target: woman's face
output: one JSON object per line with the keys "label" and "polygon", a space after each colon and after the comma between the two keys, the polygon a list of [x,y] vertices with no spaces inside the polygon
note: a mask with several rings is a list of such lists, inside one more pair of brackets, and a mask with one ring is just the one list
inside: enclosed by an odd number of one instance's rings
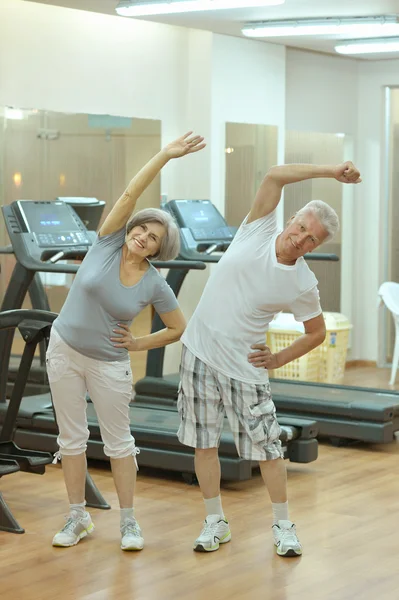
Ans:
{"label": "woman's face", "polygon": [[129,252],[144,258],[154,256],[159,251],[162,239],[166,234],[166,229],[162,224],[155,222],[147,222],[136,226],[130,231],[126,238],[126,242]]}

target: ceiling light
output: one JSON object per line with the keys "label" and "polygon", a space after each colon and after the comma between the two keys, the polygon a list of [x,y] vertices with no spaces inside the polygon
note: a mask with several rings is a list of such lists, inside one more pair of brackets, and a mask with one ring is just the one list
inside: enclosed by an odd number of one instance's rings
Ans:
{"label": "ceiling light", "polygon": [[391,16],[363,17],[341,18],[312,19],[277,21],[266,21],[255,23],[247,23],[242,30],[243,34],[249,37],[274,37],[297,36],[328,35],[348,35],[356,37],[373,37],[399,34],[399,20],[397,16]]}
{"label": "ceiling light", "polygon": [[218,10],[240,8],[263,7],[284,4],[285,0],[125,0],[121,0],[115,10],[119,15],[127,17],[146,16],[165,14],[172,14],[189,12]]}
{"label": "ceiling light", "polygon": [[343,41],[335,47],[336,52],[347,55],[360,54],[382,53],[399,52],[399,37],[381,38]]}

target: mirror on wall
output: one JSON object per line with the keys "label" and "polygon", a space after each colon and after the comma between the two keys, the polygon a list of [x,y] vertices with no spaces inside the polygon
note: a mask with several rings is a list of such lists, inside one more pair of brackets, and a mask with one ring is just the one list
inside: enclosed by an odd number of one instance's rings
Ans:
{"label": "mirror on wall", "polygon": [[277,162],[277,142],[278,130],[277,126],[227,122],[225,133],[225,154],[226,158],[225,183],[225,217],[230,226],[239,226],[250,210],[254,198],[267,170]]}
{"label": "mirror on wall", "polygon": [[[76,114],[2,107],[0,111],[0,204],[8,204],[19,199],[42,200],[53,200],[58,197],[93,197],[105,202],[102,220],[104,219],[130,180],[149,159],[161,149],[161,122],[157,120],[130,118],[106,115]],[[69,276],[44,279],[51,309],[58,313],[68,292],[71,281]],[[160,175],[140,197],[138,208],[160,207]],[[0,256],[0,301],[3,296],[14,265],[13,256]],[[0,217],[0,246],[8,244],[4,223]],[[145,328],[149,327],[149,318],[146,318]],[[30,307],[28,298],[23,306]]]}

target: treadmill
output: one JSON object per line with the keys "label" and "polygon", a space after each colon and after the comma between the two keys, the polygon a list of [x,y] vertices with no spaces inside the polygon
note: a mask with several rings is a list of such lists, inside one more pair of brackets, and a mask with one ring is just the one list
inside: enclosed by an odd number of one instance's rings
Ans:
{"label": "treadmill", "polygon": [[[88,231],[71,206],[63,202],[38,202],[24,200],[2,207],[4,219],[17,262],[4,298],[2,311],[20,308],[33,278],[38,271],[76,273],[79,265],[57,264],[59,260],[84,256],[94,240],[95,233]],[[181,445],[176,436],[179,420],[175,402],[166,402],[162,399],[154,402],[132,402],[130,409],[132,432],[140,449],[140,465],[180,472],[189,482],[194,472],[193,449]],[[16,421],[15,442],[27,449],[55,452],[57,448],[57,430],[49,394],[22,397]],[[286,454],[293,460],[308,462],[317,458],[316,424],[311,420],[304,421],[297,419],[304,424],[302,428],[291,426],[284,429]],[[222,435],[220,453],[223,480],[243,480],[251,478],[254,464],[238,457],[232,435],[226,424],[226,429]],[[206,268],[205,262],[182,260],[165,262],[153,262],[155,267],[168,269],[167,281],[177,296],[189,270]],[[0,354],[3,359],[0,366],[0,423],[4,420],[6,409],[6,382],[13,335],[13,331],[0,332]],[[87,412],[90,435],[87,453],[88,458],[108,460],[104,453],[98,423],[93,404],[88,400]],[[304,457],[303,444],[298,444],[300,435],[304,436],[306,430],[306,457]],[[156,331],[160,320],[156,314],[151,331]]]}
{"label": "treadmill", "polygon": [[[72,206],[86,228],[91,231],[96,231],[99,225],[105,205],[105,201],[101,201],[96,198],[80,197],[57,197],[56,200],[64,202]],[[39,343],[39,356],[34,358],[28,377],[25,388],[25,395],[34,395],[48,392],[49,388],[45,364],[45,344],[44,340]],[[45,288],[39,273],[36,273],[32,280],[28,291],[32,307],[34,309],[50,311],[50,308]],[[19,359],[21,358],[12,354],[9,367],[7,385],[7,393],[10,394],[18,373]],[[14,254],[12,245],[0,248],[0,254]],[[76,256],[79,260],[82,256]],[[74,258],[71,254],[69,258]]]}
{"label": "treadmill", "polygon": [[[49,337],[51,324],[58,315],[47,311],[33,310],[11,310],[0,313],[0,332],[4,332],[18,328],[25,342],[25,346],[19,367],[18,376],[14,385],[9,403],[3,407],[3,422],[0,433],[0,477],[22,471],[34,474],[45,474],[45,466],[53,462],[51,453],[19,447],[16,443],[15,434],[17,419],[25,387],[37,345],[44,340],[47,342]],[[24,533],[24,529],[17,522],[0,491],[0,530],[15,533]],[[109,505],[104,499],[88,473],[86,473],[85,498],[88,506],[103,509],[110,509]]]}
{"label": "treadmill", "polygon": [[[272,392],[280,424],[293,423],[296,418],[317,422],[318,438],[327,437],[334,445],[344,445],[353,441],[361,441],[369,443],[389,443],[395,439],[395,432],[399,430],[399,393],[387,390],[279,379],[270,379]],[[221,215],[209,200],[179,200],[166,203],[166,208],[175,218],[181,230],[181,258],[187,260],[200,259],[206,262],[217,262],[232,240],[235,230],[229,227]],[[163,375],[163,348],[149,353],[146,377],[136,384],[137,399],[162,397],[177,398],[178,375]],[[336,254],[322,253],[313,253],[303,257],[307,260],[328,261],[338,261]]]}
{"label": "treadmill", "polygon": [[389,443],[395,440],[395,432],[399,431],[399,393],[389,390],[330,384],[305,382],[277,379],[271,379],[273,397],[278,413],[287,417],[294,416],[303,416],[317,420],[319,433],[319,437],[326,437],[335,445],[345,445],[353,441],[360,441],[368,443]]}
{"label": "treadmill", "polygon": [[[217,263],[234,238],[237,228],[228,226],[225,220],[213,204],[208,200],[172,200],[165,205],[165,209],[172,215],[179,226],[181,235],[181,248],[179,258],[187,261],[199,259],[206,263]],[[165,348],[158,348],[148,351],[145,377],[137,382],[135,386],[135,403],[144,406],[158,404],[169,408],[169,410],[177,411],[177,401],[179,378],[179,374],[163,375]],[[317,435],[317,424],[315,419],[297,416],[277,415],[282,430],[280,438],[283,445],[285,458],[293,462],[306,463],[316,460],[318,454]],[[161,320],[157,316],[154,320],[153,331],[157,331],[163,327]],[[219,453],[222,461],[223,449],[223,437]],[[228,422],[225,418],[225,430],[228,431]]]}
{"label": "treadmill", "polygon": [[[25,387],[25,394],[28,395],[48,391],[47,378],[45,372],[45,345],[43,340],[38,344],[39,356],[34,357],[29,375]],[[32,308],[50,311],[47,296],[42,282],[38,273],[33,279],[29,288],[28,292]],[[12,355],[10,362],[7,384],[7,393],[11,395],[13,385],[16,379],[18,373],[19,357]],[[12,245],[0,247],[0,255],[14,255]]]}

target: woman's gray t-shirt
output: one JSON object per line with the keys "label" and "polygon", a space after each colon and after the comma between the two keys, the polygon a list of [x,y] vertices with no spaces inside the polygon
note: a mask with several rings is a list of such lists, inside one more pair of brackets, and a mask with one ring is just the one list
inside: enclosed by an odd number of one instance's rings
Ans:
{"label": "woman's gray t-shirt", "polygon": [[91,358],[104,361],[117,361],[126,359],[128,352],[125,348],[115,348],[110,338],[114,336],[113,330],[119,322],[130,325],[137,314],[148,305],[153,305],[159,315],[176,309],[178,305],[175,295],[163,276],[151,265],[138,283],[130,287],[123,285],[120,280],[120,266],[122,251],[125,239],[125,228],[114,233],[97,238],[95,242],[87,254],[80,267],[61,311],[54,323],[55,328],[63,340],[76,351]]}

